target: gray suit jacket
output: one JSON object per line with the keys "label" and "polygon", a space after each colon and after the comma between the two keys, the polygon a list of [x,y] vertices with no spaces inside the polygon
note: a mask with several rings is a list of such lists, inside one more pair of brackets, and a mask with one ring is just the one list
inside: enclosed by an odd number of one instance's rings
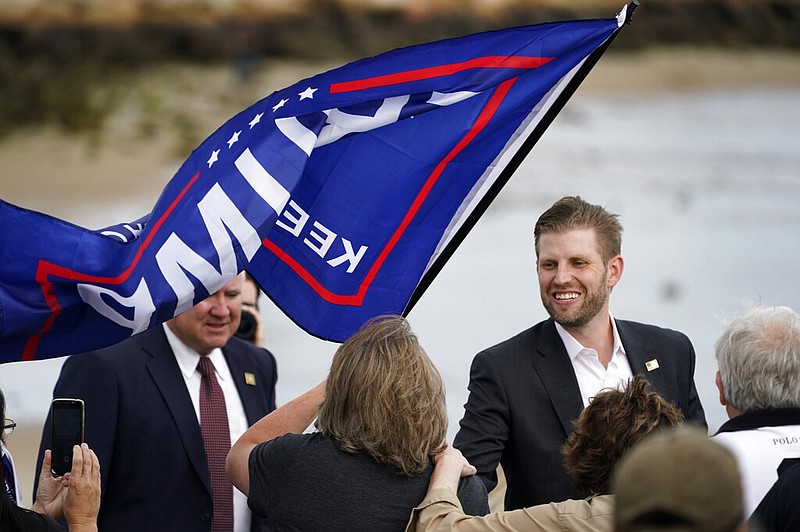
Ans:
{"label": "gray suit jacket", "polygon": [[[102,500],[99,522],[99,532],[133,532],[152,531],[186,532],[209,531],[213,508],[209,475],[199,423],[183,377],[162,328],[157,326],[116,345],[97,351],[72,356],[65,362],[54,390],[54,397],[82,398],[85,403],[85,440],[98,456],[101,465]],[[251,425],[275,408],[276,363],[272,354],[233,337],[222,350],[236,384],[248,421]],[[44,428],[39,457],[40,468],[44,449],[49,448],[51,437],[49,415]],[[254,517],[252,531],[261,530],[262,523]],[[253,374],[245,381],[245,373]]]}
{"label": "gray suit jacket", "polygon": [[[583,407],[579,387],[571,362],[553,321],[549,319],[475,356],[470,373],[469,396],[454,444],[477,469],[490,491],[496,484],[497,463],[502,463],[507,482],[505,510],[514,509],[568,499],[579,499],[586,496],[575,489],[562,463],[560,449]],[[628,321],[616,320],[618,331],[634,374],[644,374],[655,390],[682,410],[687,420],[705,425],[705,415],[694,384],[695,354],[692,344],[683,333]],[[655,358],[660,366],[649,372],[645,364]]]}

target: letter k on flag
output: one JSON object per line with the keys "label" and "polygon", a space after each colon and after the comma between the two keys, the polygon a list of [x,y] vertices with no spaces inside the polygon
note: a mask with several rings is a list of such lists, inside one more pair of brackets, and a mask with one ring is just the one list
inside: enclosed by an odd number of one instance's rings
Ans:
{"label": "letter k on flag", "polygon": [[343,341],[371,317],[388,313],[407,314],[628,19],[635,2],[614,18],[559,22],[499,30],[398,49],[325,72],[267,96],[225,123],[192,153],[165,188],[151,213],[139,220],[93,231],[0,201],[0,362],[62,356],[108,346],[167,320],[213,293],[246,268],[276,305],[307,332],[326,340]]}

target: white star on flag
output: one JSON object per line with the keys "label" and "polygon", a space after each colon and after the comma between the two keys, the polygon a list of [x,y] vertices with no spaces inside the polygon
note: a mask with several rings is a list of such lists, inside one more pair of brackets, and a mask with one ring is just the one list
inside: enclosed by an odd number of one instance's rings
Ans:
{"label": "white star on flag", "polygon": [[273,112],[284,106],[288,101],[288,99],[281,99],[279,103],[272,107]]}
{"label": "white star on flag", "polygon": [[262,117],[264,113],[259,113],[254,116],[254,117],[249,123],[249,125],[250,129],[251,129],[260,122],[261,118]]}
{"label": "white star on flag", "polygon": [[220,150],[218,149],[213,151],[207,162],[209,168],[211,168],[214,163],[218,161],[218,155]]}
{"label": "white star on flag", "polygon": [[297,94],[300,96],[301,101],[308,98],[309,99],[313,99],[313,94],[319,89],[309,87],[300,93]]}
{"label": "white star on flag", "polygon": [[237,131],[232,134],[231,138],[227,141],[228,147],[231,148],[239,139],[239,137],[241,133],[241,131]]}

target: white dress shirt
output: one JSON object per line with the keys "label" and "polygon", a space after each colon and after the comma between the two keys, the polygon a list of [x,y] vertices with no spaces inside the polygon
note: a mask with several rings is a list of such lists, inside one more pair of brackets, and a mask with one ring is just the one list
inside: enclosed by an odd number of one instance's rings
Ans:
{"label": "white dress shirt", "polygon": [[[217,380],[224,394],[229,426],[231,444],[235,443],[240,436],[248,429],[248,423],[242,402],[230,371],[221,349],[216,348],[208,356],[214,367]],[[197,416],[198,424],[200,423],[200,395],[201,375],[197,368],[200,355],[181,341],[171,330],[165,322],[163,326],[168,341],[177,361],[184,379]],[[247,498],[234,485],[233,492],[234,514],[234,532],[246,532],[250,531],[251,514],[247,505]]]}
{"label": "white dress shirt", "polygon": [[588,406],[591,399],[603,389],[624,389],[633,375],[624,347],[621,342],[615,321],[609,316],[612,326],[614,342],[612,350],[612,356],[607,368],[603,367],[596,350],[582,345],[559,324],[554,323],[569,356],[573,366],[580,390],[584,407]]}

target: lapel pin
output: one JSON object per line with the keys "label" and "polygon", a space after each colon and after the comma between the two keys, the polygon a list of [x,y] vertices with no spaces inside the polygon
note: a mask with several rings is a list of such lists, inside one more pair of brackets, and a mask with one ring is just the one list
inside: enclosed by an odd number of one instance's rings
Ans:
{"label": "lapel pin", "polygon": [[246,384],[252,386],[256,386],[256,379],[254,374],[249,372],[245,372],[244,375],[244,379]]}
{"label": "lapel pin", "polygon": [[645,364],[647,371],[653,371],[659,368],[660,367],[659,363],[657,359],[648,360]]}

